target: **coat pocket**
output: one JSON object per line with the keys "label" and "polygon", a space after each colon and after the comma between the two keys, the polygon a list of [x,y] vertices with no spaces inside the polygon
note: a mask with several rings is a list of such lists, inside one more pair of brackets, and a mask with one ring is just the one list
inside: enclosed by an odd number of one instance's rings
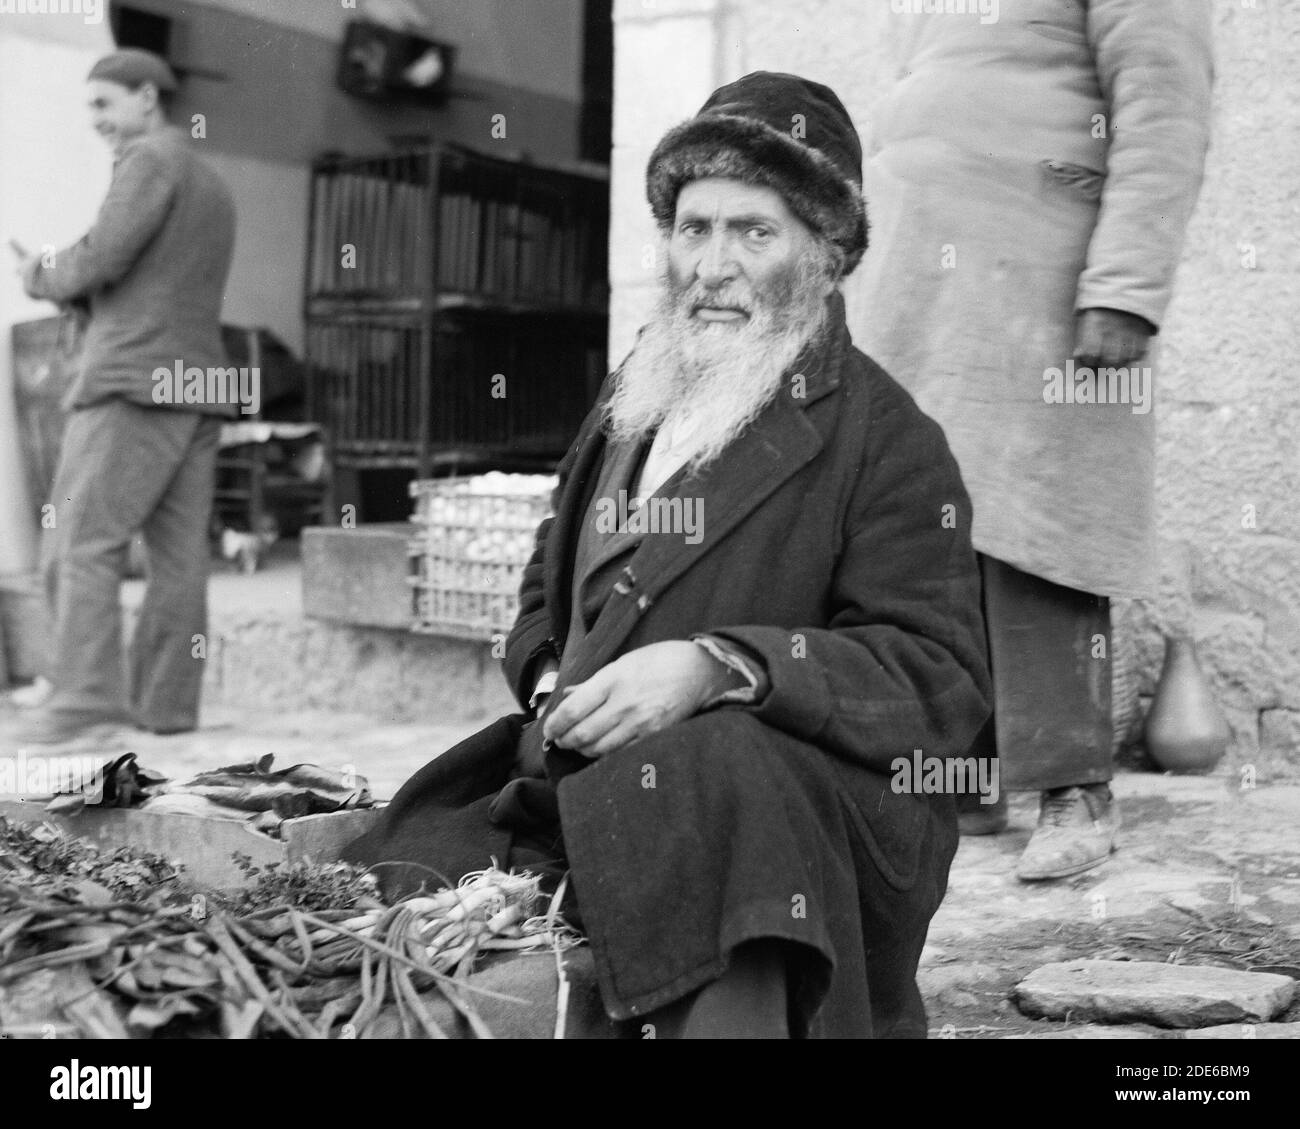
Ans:
{"label": "coat pocket", "polygon": [[1035,0],[1026,14],[1025,26],[1036,35],[1041,35],[1045,39],[1054,39],[1058,43],[1072,43],[1085,48],[1088,43],[1088,0]]}
{"label": "coat pocket", "polygon": [[1064,187],[1080,197],[1091,202],[1100,200],[1104,187],[1106,176],[1103,172],[1075,163],[1051,159],[1045,159],[1039,162],[1039,166],[1045,178],[1050,182]]}
{"label": "coat pocket", "polygon": [[930,824],[930,803],[924,796],[894,792],[886,775],[836,761],[836,770],[841,779],[840,797],[847,822],[888,886],[900,893],[910,890],[917,881],[921,848]]}

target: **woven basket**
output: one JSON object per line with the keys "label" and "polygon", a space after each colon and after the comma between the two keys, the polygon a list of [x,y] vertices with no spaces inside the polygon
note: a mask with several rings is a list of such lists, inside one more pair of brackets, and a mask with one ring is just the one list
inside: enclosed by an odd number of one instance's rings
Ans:
{"label": "woven basket", "polygon": [[1113,752],[1117,752],[1136,739],[1140,712],[1139,699],[1139,681],[1134,643],[1130,635],[1113,623],[1111,635],[1111,648]]}

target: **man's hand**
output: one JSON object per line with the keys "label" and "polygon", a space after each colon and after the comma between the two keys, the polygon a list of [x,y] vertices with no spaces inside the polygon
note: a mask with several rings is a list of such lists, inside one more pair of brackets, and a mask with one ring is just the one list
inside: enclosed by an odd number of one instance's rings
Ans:
{"label": "man's hand", "polygon": [[33,292],[35,285],[35,277],[41,265],[41,260],[39,256],[32,256],[20,262],[17,271],[25,293],[30,297],[38,297]]}
{"label": "man's hand", "polygon": [[1096,369],[1102,367],[1118,368],[1129,366],[1145,355],[1154,327],[1142,317],[1121,311],[1105,308],[1091,308],[1081,312],[1077,320],[1074,356],[1078,366]]}
{"label": "man's hand", "polygon": [[31,280],[39,264],[39,256],[30,253],[14,239],[10,239],[8,243],[16,261],[15,272],[20,279],[25,291],[30,291]]}
{"label": "man's hand", "polygon": [[583,683],[565,688],[565,698],[547,712],[543,721],[543,735],[554,744],[594,759],[689,717],[732,684],[734,673],[694,642],[666,641],[635,649],[607,665]]}

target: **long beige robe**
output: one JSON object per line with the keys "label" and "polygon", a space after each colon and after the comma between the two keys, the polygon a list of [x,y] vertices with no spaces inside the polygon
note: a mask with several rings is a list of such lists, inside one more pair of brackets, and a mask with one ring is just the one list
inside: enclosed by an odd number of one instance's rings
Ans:
{"label": "long beige robe", "polygon": [[[1129,403],[1048,403],[1045,391],[1062,388],[1072,353],[1076,312],[1093,306],[1124,310],[1161,325],[1186,227],[1198,191],[1209,134],[1212,70],[1208,0],[999,0],[996,22],[974,13],[899,14],[890,21],[902,62],[899,79],[871,116],[867,188],[872,240],[848,305],[854,338],[943,425],[973,499],[975,548],[1056,583],[1109,596],[1148,596],[1155,585],[1153,350],[1124,385]],[[1044,376],[1061,369],[1061,382]]]}

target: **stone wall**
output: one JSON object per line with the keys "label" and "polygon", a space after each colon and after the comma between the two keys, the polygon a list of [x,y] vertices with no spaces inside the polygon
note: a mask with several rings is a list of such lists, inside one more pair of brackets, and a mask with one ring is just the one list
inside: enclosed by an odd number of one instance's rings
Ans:
{"label": "stone wall", "polygon": [[[1158,675],[1165,631],[1190,632],[1234,731],[1233,759],[1269,775],[1300,771],[1300,379],[1289,369],[1300,342],[1300,6],[1285,0],[1214,0],[1216,69],[1214,138],[1201,199],[1191,226],[1174,300],[1161,335],[1158,478],[1161,591],[1156,599],[1119,608],[1118,627],[1134,637],[1143,695],[1150,695]],[[894,78],[888,45],[891,13],[885,0],[617,0],[613,189],[611,358],[627,351],[655,288],[655,234],[644,199],[643,176],[648,155],[666,128],[691,115],[716,86],[757,68],[793,71],[827,83],[842,97],[864,133],[869,129],[872,105]]]}

